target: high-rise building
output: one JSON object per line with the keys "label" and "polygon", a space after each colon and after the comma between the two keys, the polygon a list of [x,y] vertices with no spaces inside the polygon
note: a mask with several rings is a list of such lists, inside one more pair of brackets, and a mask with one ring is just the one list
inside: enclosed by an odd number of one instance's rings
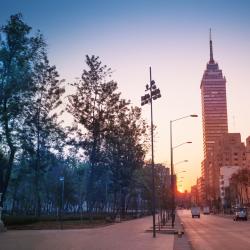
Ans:
{"label": "high-rise building", "polygon": [[204,157],[207,158],[212,154],[213,150],[213,146],[216,140],[223,134],[228,132],[227,106],[226,95],[226,80],[222,73],[222,70],[219,69],[218,63],[215,62],[213,58],[213,47],[210,32],[210,59],[208,63],[201,82],[200,89],[201,87],[202,107],[203,136]]}
{"label": "high-rise building", "polygon": [[214,179],[214,172],[212,163],[213,153],[213,148],[216,140],[224,134],[228,132],[227,106],[226,95],[226,80],[222,73],[222,70],[219,69],[218,63],[214,61],[213,54],[213,45],[211,35],[211,29],[210,31],[210,39],[209,43],[210,47],[210,59],[204,72],[201,83],[200,87],[201,91],[202,107],[203,138],[204,159],[202,163],[202,176],[204,180],[205,193],[208,195],[213,195]]}

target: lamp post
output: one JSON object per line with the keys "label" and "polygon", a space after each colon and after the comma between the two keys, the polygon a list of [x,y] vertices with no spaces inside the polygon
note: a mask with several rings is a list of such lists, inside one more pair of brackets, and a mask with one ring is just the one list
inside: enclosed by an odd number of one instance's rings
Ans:
{"label": "lamp post", "polygon": [[171,209],[172,229],[174,226],[175,216],[174,211],[175,213],[175,192],[174,177],[174,173],[173,156],[173,149],[178,147],[182,145],[190,142],[183,143],[178,145],[174,147],[173,148],[172,141],[172,124],[177,121],[190,117],[198,117],[198,115],[194,114],[186,116],[185,116],[178,118],[174,120],[170,120],[170,149],[171,167],[171,182],[172,200]]}
{"label": "lamp post", "polygon": [[151,68],[150,66],[150,83],[146,85],[146,90],[144,91],[149,92],[141,97],[141,104],[142,106],[146,104],[150,103],[151,111],[151,150],[152,158],[151,156],[152,166],[152,198],[153,226],[153,236],[155,239],[156,235],[155,216],[155,209],[156,205],[155,196],[155,176],[154,159],[154,155],[153,136],[153,100],[157,100],[156,99],[161,97],[160,89],[156,87],[155,81],[153,79],[152,81]]}
{"label": "lamp post", "polygon": [[61,202],[60,217],[60,224],[62,230],[63,228],[63,219],[64,203],[64,178],[65,177],[61,176],[60,175],[59,180],[62,184],[61,195]]}

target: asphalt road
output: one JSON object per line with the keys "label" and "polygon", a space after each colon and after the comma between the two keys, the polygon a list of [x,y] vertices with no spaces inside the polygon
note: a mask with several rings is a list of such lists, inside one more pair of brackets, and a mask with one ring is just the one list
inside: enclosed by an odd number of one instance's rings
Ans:
{"label": "asphalt road", "polygon": [[190,210],[179,210],[178,213],[182,222],[184,225],[185,231],[192,246],[194,250],[250,250],[250,221],[233,221],[233,219],[229,217],[223,217],[216,215],[203,215],[202,213],[200,218],[192,218]]}

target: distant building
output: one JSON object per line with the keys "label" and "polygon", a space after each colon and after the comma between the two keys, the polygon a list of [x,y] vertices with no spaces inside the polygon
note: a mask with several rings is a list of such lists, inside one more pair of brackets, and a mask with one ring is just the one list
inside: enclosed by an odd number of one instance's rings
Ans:
{"label": "distant building", "polygon": [[225,189],[229,184],[228,182],[232,175],[234,173],[238,170],[244,168],[249,168],[247,158],[248,153],[247,152],[249,145],[245,146],[245,144],[241,141],[241,137],[240,133],[226,133],[216,140],[214,147],[213,157],[211,157],[210,162],[210,168],[213,180],[213,186],[209,188],[210,193],[207,197],[207,199],[210,203],[216,201],[221,201],[220,203],[224,204],[224,200],[225,196]]}
{"label": "distant building", "polygon": [[210,59],[204,72],[201,83],[200,88],[201,90],[202,108],[203,140],[204,159],[202,163],[202,175],[204,182],[204,188],[203,192],[206,193],[208,200],[212,196],[214,196],[214,191],[213,189],[215,185],[214,172],[212,162],[214,149],[214,145],[217,139],[224,134],[228,132],[227,106],[226,93],[226,80],[222,73],[222,70],[219,69],[218,63],[215,62],[213,56],[213,48],[211,36],[210,32]]}
{"label": "distant building", "polygon": [[214,162],[218,167],[225,166],[233,166],[231,165],[246,167],[246,149],[245,144],[241,141],[241,137],[240,133],[227,133],[222,136],[216,141],[214,149]]}
{"label": "distant building", "polygon": [[210,39],[210,59],[204,72],[200,87],[201,88],[202,108],[203,135],[204,159],[208,158],[213,155],[213,147],[216,140],[223,134],[228,132],[227,106],[226,93],[226,80],[222,73],[222,70],[219,69],[218,63],[215,62],[213,58],[213,50],[211,36]]}
{"label": "distant building", "polygon": [[[163,184],[167,187],[165,188],[170,188],[171,186],[171,178],[170,171],[169,167],[164,166],[166,165],[160,164],[155,164],[155,170],[156,178],[159,179],[160,183],[165,183]],[[174,179],[175,181],[175,177],[174,175]]]}
{"label": "distant building", "polygon": [[202,206],[204,205],[203,200],[204,202],[204,181],[202,177],[201,177],[197,179],[196,184],[191,187],[191,191],[190,196],[191,205],[195,205]]}
{"label": "distant building", "polygon": [[[215,187],[214,193],[215,197],[212,198],[218,199],[219,196],[220,198],[220,186],[219,188],[220,182],[220,170],[222,167],[233,166],[246,167],[246,148],[243,142],[241,142],[241,137],[240,133],[229,133],[222,135],[216,142],[214,146],[214,153],[213,157],[212,164],[214,183],[214,189]],[[229,174],[231,172],[228,168]],[[225,172],[226,170],[227,168],[225,168]]]}
{"label": "distant building", "polygon": [[197,189],[197,203],[200,205],[204,205],[203,202],[205,198],[205,194],[204,191],[205,189],[204,184],[205,186],[203,177],[199,177],[197,180],[197,185],[196,183]]}
{"label": "distant building", "polygon": [[197,205],[198,203],[198,196],[197,185],[193,185],[192,187],[191,185],[190,201],[191,199],[191,206]]}

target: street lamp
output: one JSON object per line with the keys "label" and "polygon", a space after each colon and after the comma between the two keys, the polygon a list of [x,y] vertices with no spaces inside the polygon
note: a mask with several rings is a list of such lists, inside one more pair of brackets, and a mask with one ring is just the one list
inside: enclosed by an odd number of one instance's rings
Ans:
{"label": "street lamp", "polygon": [[[181,117],[174,120],[170,120],[170,148],[171,166],[171,182],[172,198],[171,211],[172,225],[172,229],[174,226],[175,216],[174,211],[175,213],[175,192],[174,177],[174,173],[173,156],[173,148],[174,150],[172,143],[172,124],[177,121],[190,117],[197,117],[199,116],[195,114],[191,114],[191,115]],[[188,142],[175,146],[175,148],[187,143],[191,143],[189,142]]]}
{"label": "street lamp", "polygon": [[193,142],[189,141],[186,141],[188,142],[184,142],[173,147],[173,149],[177,148],[185,144],[191,144]]}
{"label": "street lamp", "polygon": [[157,100],[156,99],[161,97],[160,89],[156,87],[155,81],[153,79],[152,81],[151,70],[151,66],[150,69],[150,84],[147,84],[146,86],[146,90],[144,91],[149,92],[141,97],[141,104],[142,106],[146,104],[150,103],[151,109],[151,145],[152,155],[151,159],[152,163],[152,200],[153,220],[153,237],[156,237],[156,233],[155,216],[155,202],[156,204],[155,197],[155,177],[154,160],[154,156],[153,137],[153,100]]}
{"label": "street lamp", "polygon": [[64,203],[64,178],[65,177],[61,176],[60,175],[59,180],[62,184],[61,201],[60,216],[60,224],[62,230],[63,228],[63,219]]}
{"label": "street lamp", "polygon": [[183,171],[179,171],[175,173],[175,175],[181,173],[188,172],[185,170],[181,170]]}
{"label": "street lamp", "polygon": [[188,160],[185,160],[181,161],[174,163],[174,167],[175,166],[179,164],[188,162]]}

